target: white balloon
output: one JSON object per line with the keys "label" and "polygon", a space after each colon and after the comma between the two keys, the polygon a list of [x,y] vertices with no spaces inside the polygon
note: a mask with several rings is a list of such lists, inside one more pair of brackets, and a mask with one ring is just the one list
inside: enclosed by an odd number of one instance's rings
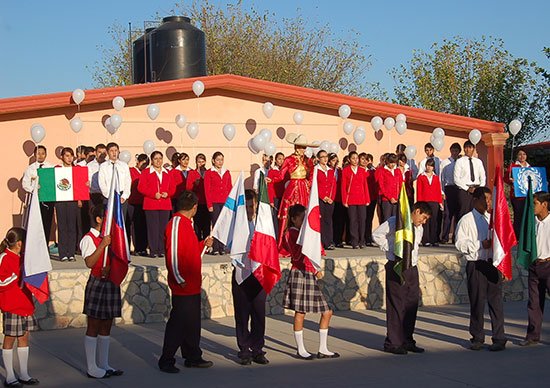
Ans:
{"label": "white balloon", "polygon": [[336,143],[331,143],[330,146],[330,153],[332,153],[337,154],[339,150],[339,145]]}
{"label": "white balloon", "polygon": [[378,116],[376,116],[372,118],[371,123],[372,128],[376,131],[380,130],[382,128],[383,122],[382,118]]}
{"label": "white balloon", "polygon": [[435,135],[432,134],[430,137],[430,144],[431,142],[432,146],[436,138]]}
{"label": "white balloon", "polygon": [[199,132],[199,128],[198,124],[193,122],[194,123],[189,123],[187,127],[187,132],[189,136],[191,139],[195,139],[197,136]]}
{"label": "white balloon", "polygon": [[301,112],[296,112],[295,114],[294,112],[293,118],[294,122],[298,125],[301,125],[303,121],[304,116],[303,115]]}
{"label": "white balloon", "polygon": [[257,149],[256,149],[253,143],[253,138],[251,138],[248,143],[248,147],[250,151],[254,154],[256,154],[260,151]]}
{"label": "white balloon", "polygon": [[155,104],[150,104],[147,108],[147,113],[149,117],[151,120],[155,120],[158,116],[160,112],[160,108]]}
{"label": "white balloon", "polygon": [[194,82],[192,86],[193,91],[198,98],[204,91],[205,89],[204,83],[202,81],[198,80]]}
{"label": "white balloon", "polygon": [[445,134],[445,132],[442,128],[438,127],[433,130],[433,134],[435,138],[444,138]]}
{"label": "white balloon", "polygon": [[410,145],[406,147],[405,151],[405,155],[406,155],[408,159],[414,159],[417,153],[417,150],[415,146],[414,145]]}
{"label": "white balloon", "polygon": [[326,140],[322,141],[319,148],[324,151],[329,152],[330,148],[330,142]]}
{"label": "white balloon", "polygon": [[77,133],[80,132],[83,126],[83,123],[81,119],[77,117],[77,118],[72,119],[70,122],[70,126],[73,131],[73,132]]}
{"label": "white balloon", "polygon": [[349,117],[351,113],[351,109],[349,105],[345,104],[339,107],[338,111],[340,118],[344,119],[344,120],[348,118]]}
{"label": "white balloon", "polygon": [[255,148],[255,149],[260,150],[264,149],[264,148],[267,143],[266,139],[264,136],[258,135],[253,138],[253,144]]}
{"label": "white balloon", "polygon": [[123,97],[118,96],[114,98],[112,102],[113,108],[117,111],[119,111],[123,109],[125,105],[125,101]]}
{"label": "white balloon", "polygon": [[233,140],[234,137],[236,132],[234,125],[230,124],[225,124],[223,127],[223,134],[225,138],[229,141]]}
{"label": "white balloon", "polygon": [[365,131],[362,130],[358,128],[358,129],[355,130],[353,137],[356,144],[359,145],[365,140],[366,135]]}
{"label": "white balloon", "polygon": [[400,120],[395,123],[395,125],[396,131],[401,135],[402,135],[406,132],[407,126],[407,125],[405,121]]}
{"label": "white balloon", "polygon": [[85,96],[85,92],[81,89],[75,89],[72,93],[72,97],[74,102],[78,105],[84,100]]}
{"label": "white balloon", "polygon": [[111,117],[107,118],[104,125],[108,132],[112,135],[117,132],[117,128],[114,127],[111,122]]}
{"label": "white balloon", "polygon": [[122,117],[118,114],[113,114],[112,116],[111,114],[110,121],[111,125],[116,129],[117,129],[121,126],[122,122]]}
{"label": "white balloon", "polygon": [[177,116],[176,114],[175,121],[176,125],[180,128],[184,128],[186,123],[186,117],[182,114],[178,114]]}
{"label": "white balloon", "polygon": [[396,121],[406,121],[406,115],[401,113],[396,116]]}
{"label": "white balloon", "polygon": [[366,135],[366,130],[364,126],[357,126],[356,130],[358,130],[364,132]]}
{"label": "white balloon", "polygon": [[518,134],[522,127],[522,124],[520,120],[515,119],[511,121],[509,125],[509,132],[514,136]]}
{"label": "white balloon", "polygon": [[124,150],[120,152],[119,156],[119,160],[120,160],[126,163],[129,163],[131,159],[131,155],[129,151],[125,150]]}
{"label": "white balloon", "polygon": [[40,124],[33,124],[31,127],[31,136],[34,142],[37,143],[41,142],[44,138],[46,134],[45,128]]}
{"label": "white balloon", "polygon": [[384,120],[384,124],[385,128],[389,131],[390,130],[395,126],[396,122],[392,117],[389,117]]}
{"label": "white balloon", "polygon": [[143,147],[144,152],[149,155],[155,150],[155,144],[152,140],[148,140],[144,142]]}
{"label": "white balloon", "polygon": [[346,134],[348,135],[352,133],[354,128],[353,122],[347,121],[343,124],[343,129]]}
{"label": "white balloon", "polygon": [[313,154],[313,152],[312,148],[308,147],[307,147],[304,154],[305,154],[306,157],[311,158]]}
{"label": "white balloon", "polygon": [[266,140],[266,142],[270,142],[271,138],[272,140],[272,135],[271,131],[267,128],[263,128],[260,132],[259,135],[263,136]]}
{"label": "white balloon", "polygon": [[477,145],[481,139],[482,135],[480,131],[477,129],[473,129],[469,134],[469,140],[475,145]]}
{"label": "white balloon", "polygon": [[274,112],[274,105],[270,102],[265,102],[262,108],[264,114],[268,119],[271,118]]}
{"label": "white balloon", "polygon": [[270,156],[275,154],[276,152],[276,146],[274,143],[268,142],[265,146],[264,151],[266,155]]}
{"label": "white balloon", "polygon": [[444,141],[443,138],[439,137],[436,137],[434,140],[433,145],[436,151],[438,151],[438,152],[442,150],[444,145]]}

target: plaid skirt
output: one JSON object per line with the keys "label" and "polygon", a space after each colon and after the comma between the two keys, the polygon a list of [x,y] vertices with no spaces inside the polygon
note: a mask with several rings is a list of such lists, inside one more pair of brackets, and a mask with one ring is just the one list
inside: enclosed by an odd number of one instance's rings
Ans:
{"label": "plaid skirt", "polygon": [[90,275],[89,279],[86,286],[83,313],[90,317],[98,319],[111,319],[117,317],[121,317],[121,306],[122,304],[120,287],[116,285],[109,280],[100,278]]}
{"label": "plaid skirt", "polygon": [[292,269],[289,275],[285,291],[283,303],[283,307],[289,309],[302,313],[317,313],[331,310],[323,295],[317,283],[317,279],[313,273],[296,269]]}
{"label": "plaid skirt", "polygon": [[34,314],[27,316],[23,316],[8,312],[3,312],[2,316],[3,318],[3,334],[6,336],[16,337],[20,337],[24,335],[27,331],[35,331],[38,327],[37,322]]}

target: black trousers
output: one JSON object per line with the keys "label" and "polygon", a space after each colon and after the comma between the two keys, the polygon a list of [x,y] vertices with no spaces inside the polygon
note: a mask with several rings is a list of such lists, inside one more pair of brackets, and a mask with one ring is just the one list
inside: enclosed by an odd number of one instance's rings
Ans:
{"label": "black trousers", "polygon": [[319,206],[321,218],[321,239],[323,247],[326,248],[334,244],[333,235],[333,221],[334,203],[330,204],[327,203],[322,200],[319,200]]}
{"label": "black trousers", "polygon": [[353,247],[358,246],[365,246],[365,240],[366,212],[366,205],[348,205],[349,229],[349,233],[350,237],[348,241]]}
{"label": "black trousers", "polygon": [[174,365],[176,361],[174,357],[179,347],[183,358],[191,362],[199,362],[202,357],[202,352],[200,348],[201,328],[201,297],[199,293],[194,295],[172,295],[172,309],[166,326],[162,354],[158,363],[159,367]]}
{"label": "black trousers", "polygon": [[[349,220],[347,210],[341,202],[334,202],[333,221],[333,240],[336,245],[342,244],[344,241],[344,233],[348,234],[347,233],[347,225],[349,224]],[[349,238],[349,236],[346,237]]]}
{"label": "black trousers", "polygon": [[382,220],[381,218],[380,223],[384,222],[388,219],[393,216],[397,216],[397,203],[393,204],[389,201],[381,201],[381,210]]}
{"label": "black trousers", "polygon": [[543,317],[546,293],[550,290],[550,261],[545,262],[535,262],[530,265],[528,272],[528,288],[529,292],[528,309],[528,325],[526,338],[535,341],[539,341],[541,336],[541,329]]}
{"label": "black trousers", "polygon": [[45,236],[47,245],[49,243],[50,239],[52,222],[54,213],[55,202],[40,202],[40,209],[42,218],[42,222]]}
{"label": "black trousers", "polygon": [[514,214],[513,228],[517,239],[519,240],[520,230],[521,230],[521,226],[524,210],[525,202],[525,198],[511,198],[511,202]]}
{"label": "black trousers", "polygon": [[455,185],[447,185],[444,190],[446,198],[444,202],[443,222],[441,238],[441,241],[445,242],[449,241],[449,237],[451,230],[455,233],[458,220],[458,187]]}
{"label": "black trousers", "polygon": [[[212,228],[213,228],[220,214],[222,209],[223,209],[224,203],[213,203],[213,211],[211,214],[211,224]],[[218,240],[214,238],[212,249],[212,252],[217,252],[221,254],[225,254],[225,246]]]}
{"label": "black trousers", "polygon": [[376,209],[377,201],[373,201],[367,206],[366,213],[365,235],[365,242],[368,243],[373,243],[372,234],[373,226],[372,228],[374,215],[376,211]]}
{"label": "black trousers", "polygon": [[55,204],[57,218],[58,232],[58,240],[59,256],[60,258],[69,257],[74,257],[76,249],[77,235],[77,215],[80,210],[78,207],[77,201],[62,201]]}
{"label": "black trousers", "polygon": [[386,280],[386,313],[387,333],[384,344],[384,349],[388,350],[401,347],[405,347],[416,343],[413,338],[419,301],[419,285],[418,268],[414,266],[403,272],[404,284],[400,277],[393,269],[395,262],[389,261],[385,264]]}
{"label": "black trousers", "polygon": [[208,237],[210,233],[211,215],[207,208],[207,204],[198,204],[197,212],[193,218],[193,224],[195,233],[199,241],[202,241]]}
{"label": "black trousers", "polygon": [[95,206],[99,204],[105,203],[103,195],[100,193],[90,193],[90,197],[91,207]]}
{"label": "black trousers", "polygon": [[430,201],[431,202],[427,202],[433,215],[429,218],[424,226],[424,231],[422,239],[422,244],[431,243],[429,244],[439,243],[439,231],[440,231],[438,223],[438,216],[440,212],[439,203]]}
{"label": "black trousers", "polygon": [[265,291],[254,275],[251,275],[239,285],[235,278],[235,271],[233,271],[232,280],[232,292],[234,304],[234,309],[235,323],[237,342],[239,349],[238,358],[260,355],[265,353],[262,351],[265,341],[265,306],[267,295]]}
{"label": "black trousers", "polygon": [[142,204],[128,204],[127,221],[126,229],[131,230],[132,243],[133,242],[135,252],[146,252],[148,244],[147,227],[145,212],[144,212]]}
{"label": "black trousers", "polygon": [[478,260],[479,261],[468,261],[466,268],[467,276],[468,295],[470,302],[470,321],[469,330],[472,337],[470,342],[477,342],[484,343],[485,334],[484,329],[484,314],[486,300],[488,303],[493,335],[492,338],[493,343],[505,344],[506,340],[504,332],[504,321],[502,279],[501,273],[490,262]]}
{"label": "black trousers", "polygon": [[89,231],[91,226],[90,217],[90,201],[82,201],[82,206],[78,214],[78,228],[79,226],[77,238],[78,242],[80,241],[85,234]]}
{"label": "black trousers", "polygon": [[150,254],[155,255],[160,255],[165,253],[164,245],[164,231],[166,226],[169,221],[170,214],[170,210],[145,210],[145,214],[146,220],[148,241],[150,250]]}
{"label": "black trousers", "polygon": [[458,199],[458,219],[459,221],[462,217],[473,209],[473,194],[461,189],[458,189],[457,199]]}

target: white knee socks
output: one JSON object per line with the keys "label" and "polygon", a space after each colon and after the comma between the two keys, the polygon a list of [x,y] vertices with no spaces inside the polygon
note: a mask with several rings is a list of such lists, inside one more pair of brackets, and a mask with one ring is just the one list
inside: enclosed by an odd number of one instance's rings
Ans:
{"label": "white knee socks", "polygon": [[26,347],[18,347],[17,350],[19,360],[20,370],[20,379],[27,381],[31,379],[31,377],[28,373],[28,362],[29,352],[29,348],[28,346]]}
{"label": "white knee socks", "polygon": [[97,338],[97,355],[96,359],[98,367],[105,370],[112,370],[115,368],[110,367],[108,362],[109,354],[110,336],[106,336],[98,335]]}
{"label": "white knee socks", "polygon": [[86,358],[87,362],[87,373],[94,377],[100,378],[104,376],[106,372],[105,370],[98,367],[96,363],[97,338],[93,337],[85,336],[85,342],[84,340]]}
{"label": "white knee socks", "polygon": [[319,349],[319,353],[323,353],[322,354],[331,356],[335,354],[334,353],[329,351],[327,346],[328,334],[328,329],[319,329],[320,340]]}
{"label": "white knee socks", "polygon": [[15,374],[13,366],[13,349],[3,349],[2,351],[2,355],[4,364],[6,371],[6,382],[9,383],[15,382],[17,379],[15,376]]}
{"label": "white knee socks", "polygon": [[303,336],[303,330],[299,330],[301,331],[294,331],[294,335],[297,347],[298,354],[302,357],[306,358],[311,356],[311,354],[307,352],[304,345]]}

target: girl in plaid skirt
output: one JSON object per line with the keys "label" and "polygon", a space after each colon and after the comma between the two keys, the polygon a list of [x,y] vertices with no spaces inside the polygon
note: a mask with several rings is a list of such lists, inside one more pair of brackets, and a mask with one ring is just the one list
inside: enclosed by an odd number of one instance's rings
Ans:
{"label": "girl in plaid skirt", "polygon": [[303,324],[306,313],[321,313],[320,327],[319,331],[320,337],[320,343],[317,358],[339,358],[339,353],[330,352],[327,347],[328,329],[332,313],[316,281],[322,278],[322,273],[316,270],[308,258],[301,253],[301,246],[296,243],[305,215],[305,207],[298,204],[289,208],[289,223],[283,239],[283,245],[287,251],[291,253],[291,261],[292,265],[284,295],[283,307],[295,311],[294,322],[294,335],[297,346],[297,359],[311,360],[315,357],[306,351],[303,339]]}
{"label": "girl in plaid skirt", "polygon": [[[22,270],[23,266],[22,257],[26,234],[23,229],[14,227],[9,230],[0,245],[0,309],[2,310],[4,339],[2,349],[2,355],[6,372],[4,387],[20,387],[24,384],[29,385],[36,385],[40,382],[28,374],[28,359],[29,351],[28,338],[30,330],[35,330],[37,325],[34,313],[34,304],[31,293],[22,281]],[[20,367],[19,380],[15,375],[13,364],[13,348],[17,338],[17,351]]]}
{"label": "girl in plaid skirt", "polygon": [[82,239],[80,243],[81,252],[87,267],[92,269],[86,287],[83,313],[88,317],[85,341],[85,349],[87,364],[87,376],[91,378],[104,378],[123,375],[123,371],[111,367],[108,362],[111,326],[114,318],[121,316],[121,295],[120,288],[108,279],[110,267],[109,262],[103,267],[104,249],[112,242],[109,235],[101,237],[100,232],[105,213],[105,205],[97,205],[91,211],[91,222],[93,227]]}

